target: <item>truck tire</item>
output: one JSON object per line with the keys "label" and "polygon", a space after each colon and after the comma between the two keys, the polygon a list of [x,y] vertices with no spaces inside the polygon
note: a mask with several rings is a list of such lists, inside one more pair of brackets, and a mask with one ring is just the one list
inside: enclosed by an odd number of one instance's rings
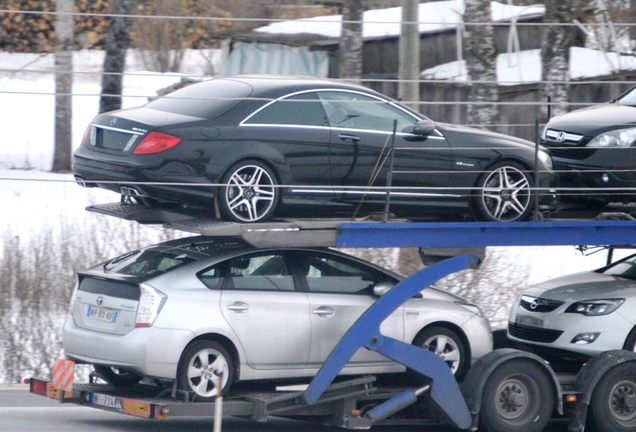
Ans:
{"label": "truck tire", "polygon": [[555,393],[552,381],[547,370],[533,360],[525,359],[513,359],[502,364],[496,368],[487,380],[484,389],[480,414],[480,430],[491,432],[542,432],[549,421],[555,405]]}
{"label": "truck tire", "polygon": [[616,366],[604,375],[598,383],[593,392],[589,408],[588,422],[591,430],[599,432],[624,432],[636,430],[636,362],[628,362]]}

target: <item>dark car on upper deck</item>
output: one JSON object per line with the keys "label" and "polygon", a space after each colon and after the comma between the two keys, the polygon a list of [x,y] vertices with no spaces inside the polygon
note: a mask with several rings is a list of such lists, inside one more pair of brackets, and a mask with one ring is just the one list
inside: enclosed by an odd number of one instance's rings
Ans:
{"label": "dark car on upper deck", "polygon": [[579,109],[551,119],[544,130],[541,143],[550,150],[554,163],[554,169],[559,175],[559,195],[561,200],[601,206],[611,202],[636,202],[636,88],[633,88],[610,102]]}
{"label": "dark car on upper deck", "polygon": [[[535,151],[533,143],[517,138],[482,130],[436,123],[394,100],[364,87],[323,79],[271,76],[233,76],[213,79],[188,86],[142,106],[98,115],[88,127],[82,142],[72,158],[75,175],[80,184],[108,189],[150,206],[182,205],[214,211],[215,206],[223,219],[244,222],[255,222],[300,211],[313,215],[352,215],[383,210],[387,198],[389,170],[392,164],[390,196],[391,211],[401,217],[422,218],[433,213],[473,215],[476,219],[488,221],[511,221],[527,219],[534,208],[533,187],[548,188],[553,178],[550,156],[542,149],[538,153],[539,184],[535,184]],[[395,149],[393,162],[389,156],[392,143]]]}

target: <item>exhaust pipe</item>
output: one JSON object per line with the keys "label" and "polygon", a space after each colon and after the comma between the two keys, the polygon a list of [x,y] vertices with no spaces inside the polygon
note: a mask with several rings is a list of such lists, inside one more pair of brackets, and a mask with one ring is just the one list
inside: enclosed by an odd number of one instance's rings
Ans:
{"label": "exhaust pipe", "polygon": [[96,184],[92,183],[87,183],[85,179],[78,175],[74,175],[75,182],[80,186],[82,187],[91,188],[96,187]]}

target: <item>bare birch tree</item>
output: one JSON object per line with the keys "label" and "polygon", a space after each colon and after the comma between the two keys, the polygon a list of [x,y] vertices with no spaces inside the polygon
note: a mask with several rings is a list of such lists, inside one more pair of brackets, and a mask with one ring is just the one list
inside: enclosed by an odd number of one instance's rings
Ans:
{"label": "bare birch tree", "polygon": [[339,77],[342,78],[356,80],[360,78],[362,74],[363,42],[363,37],[362,33],[363,27],[363,15],[364,9],[362,0],[348,0],[343,2],[342,9],[343,20],[342,23],[342,32],[340,40],[340,53],[338,66],[339,68]]}
{"label": "bare birch tree", "polygon": [[499,93],[497,84],[496,65],[497,54],[494,37],[494,29],[492,22],[491,4],[490,0],[465,0],[464,18],[465,28],[463,40],[464,54],[469,81],[468,106],[468,123],[476,127],[485,128],[497,124],[499,115]]}
{"label": "bare birch tree", "polygon": [[132,24],[132,20],[129,16],[134,11],[134,0],[116,0],[113,5],[111,23],[106,37],[105,46],[105,55],[103,68],[102,83],[99,113],[116,110],[121,108],[121,98],[123,83],[123,73],[125,65],[126,53],[131,41],[130,34],[130,29]]}
{"label": "bare birch tree", "polygon": [[56,0],[56,7],[55,34],[56,32],[55,55],[55,138],[52,172],[71,172],[72,127],[72,111],[73,59],[74,35],[73,28],[74,23],[73,12],[74,0]]}
{"label": "bare birch tree", "polygon": [[[542,102],[547,102],[549,97],[551,101],[551,116],[567,113],[567,104],[569,100],[569,82],[570,78],[569,69],[571,38],[571,29],[566,26],[558,25],[560,23],[572,22],[570,12],[575,0],[564,0],[557,2],[544,0],[546,10],[544,21],[546,25],[543,30],[541,46],[542,70],[542,83],[540,91],[540,97]],[[546,103],[542,113],[542,120],[548,121],[548,107]]]}

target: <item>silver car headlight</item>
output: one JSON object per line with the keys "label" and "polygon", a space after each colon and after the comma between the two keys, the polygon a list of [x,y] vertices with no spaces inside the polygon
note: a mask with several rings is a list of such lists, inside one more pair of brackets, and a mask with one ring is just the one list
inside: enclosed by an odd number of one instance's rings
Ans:
{"label": "silver car headlight", "polygon": [[591,300],[576,302],[569,306],[565,311],[565,313],[578,313],[587,316],[598,316],[610,314],[620,307],[625,301],[625,299],[599,299],[597,300]]}
{"label": "silver car headlight", "polygon": [[467,310],[476,315],[480,317],[484,317],[485,315],[482,309],[478,306],[472,303],[467,302],[463,301],[456,301],[455,304],[462,307]]}
{"label": "silver car headlight", "polygon": [[628,128],[626,129],[620,129],[611,131],[598,135],[587,144],[587,147],[595,147],[599,148],[614,147],[629,147],[635,144],[636,140],[636,128]]}

